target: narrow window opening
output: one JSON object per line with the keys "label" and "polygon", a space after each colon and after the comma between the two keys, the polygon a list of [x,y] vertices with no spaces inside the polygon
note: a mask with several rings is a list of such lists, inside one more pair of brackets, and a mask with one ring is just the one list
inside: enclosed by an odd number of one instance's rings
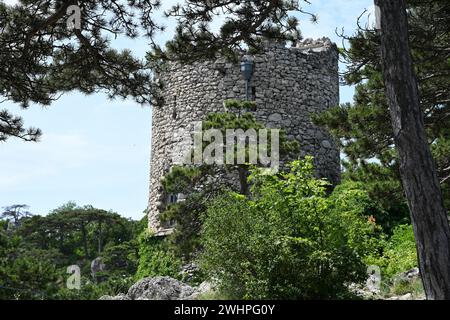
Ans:
{"label": "narrow window opening", "polygon": [[168,201],[169,205],[172,204],[176,204],[178,202],[178,198],[177,194],[170,194],[168,198]]}

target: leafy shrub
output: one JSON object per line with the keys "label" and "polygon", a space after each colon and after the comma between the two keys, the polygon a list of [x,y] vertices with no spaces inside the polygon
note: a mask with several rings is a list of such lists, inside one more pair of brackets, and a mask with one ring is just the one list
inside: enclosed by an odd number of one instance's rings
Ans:
{"label": "leafy shrub", "polygon": [[353,184],[357,185],[361,190],[365,190],[369,195],[371,200],[379,209],[373,214],[376,219],[378,225],[380,225],[385,233],[391,235],[395,227],[402,224],[410,223],[409,211],[402,187],[398,177],[393,170],[377,163],[365,163],[360,166],[355,166],[350,163],[344,161],[343,164],[345,170],[342,176],[343,182],[342,186]]}
{"label": "leafy shrub", "polygon": [[43,250],[27,246],[20,237],[8,234],[3,226],[4,222],[0,222],[0,300],[15,299],[42,299],[50,297],[58,290],[56,283],[58,279],[58,274],[55,262],[60,259],[60,254],[55,250]]}
{"label": "leafy shrub", "polygon": [[201,258],[201,264],[210,278],[217,280],[222,293],[232,298],[259,299],[323,299],[347,297],[349,293],[346,284],[364,280],[366,268],[363,259],[373,251],[376,229],[375,225],[364,216],[364,211],[367,194],[363,191],[355,189],[338,192],[328,197],[326,193],[327,182],[313,177],[312,157],[304,161],[296,161],[292,163],[290,172],[277,175],[264,175],[254,171],[249,179],[253,184],[251,200],[241,195],[231,192],[213,201],[203,218],[202,242],[205,250]]}
{"label": "leafy shrub", "polygon": [[406,281],[405,280],[401,281],[397,281],[393,283],[392,287],[389,288],[389,295],[401,296],[406,294],[411,293],[413,297],[423,297],[424,295],[424,291],[421,279],[419,277],[418,279],[414,279]]}
{"label": "leafy shrub", "polygon": [[107,245],[101,255],[102,261],[105,265],[107,270],[110,272],[115,272],[121,274],[125,274],[132,275],[136,273],[137,269],[138,256],[137,241],[129,241],[116,245]]}
{"label": "leafy shrub", "polygon": [[140,236],[138,240],[139,244],[139,259],[138,268],[135,277],[138,280],[146,277],[161,276],[169,276],[175,278],[179,278],[180,276],[181,260],[178,259],[168,247],[166,242],[162,239],[154,236],[146,230]]}
{"label": "leafy shrub", "polygon": [[383,246],[383,252],[381,257],[375,258],[374,257],[370,263],[381,267],[383,276],[390,278],[401,272],[407,271],[417,266],[417,256],[416,247],[413,230],[411,225],[402,225],[395,228],[393,234],[388,241],[384,241]]}
{"label": "leafy shrub", "polygon": [[[398,201],[395,199],[387,199],[385,195],[383,201],[389,202],[389,206],[379,200],[379,195],[375,194],[374,195],[373,184],[363,183],[358,181],[344,180],[341,184],[336,187],[334,193],[351,192],[354,190],[364,191],[365,195],[364,197],[358,198],[359,203],[354,203],[359,207],[363,206],[363,210],[376,221],[377,225],[381,227],[384,233],[391,235],[396,226],[407,223],[409,223],[409,212],[406,203]],[[386,186],[385,192],[389,192],[389,190]]]}
{"label": "leafy shrub", "polygon": [[121,276],[115,275],[111,276],[105,281],[98,283],[93,282],[91,278],[83,276],[81,278],[81,285],[80,290],[74,289],[61,288],[54,297],[54,299],[61,300],[98,300],[101,296],[108,295],[113,296],[117,295],[121,293],[126,293],[130,287],[134,284],[134,279],[130,276]]}

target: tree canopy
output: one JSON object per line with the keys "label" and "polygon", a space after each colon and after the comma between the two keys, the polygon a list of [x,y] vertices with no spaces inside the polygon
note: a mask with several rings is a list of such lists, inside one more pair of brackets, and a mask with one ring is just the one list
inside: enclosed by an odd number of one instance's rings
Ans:
{"label": "tree canopy", "polygon": [[[369,182],[373,192],[382,202],[389,193],[389,199],[393,198],[403,202],[403,194],[400,181],[398,157],[395,149],[388,104],[384,88],[380,56],[380,38],[378,32],[361,26],[352,36],[341,35],[344,39],[349,41],[349,47],[343,50],[341,56],[349,68],[343,75],[343,79],[346,84],[356,86],[353,102],[337,106],[322,114],[315,117],[316,124],[326,125],[340,142],[342,150],[347,157],[344,163],[348,178]],[[427,134],[434,158],[436,162],[439,179],[447,201],[450,199],[450,94],[448,90],[450,86],[450,61],[448,44],[450,40],[449,28],[450,24],[450,7],[447,1],[438,0],[428,1],[413,1],[407,1],[411,52],[419,86],[420,102],[424,117]]]}
{"label": "tree canopy", "polygon": [[[116,213],[95,208],[91,206],[78,206],[71,201],[54,210],[45,216],[33,215],[23,209],[28,207],[21,205],[8,206],[0,218],[0,299],[97,299],[104,294],[115,294],[128,288],[132,283],[134,274],[137,270],[138,258],[137,237],[147,225],[120,216]],[[70,290],[66,288],[67,266],[78,265],[81,272],[82,290]],[[99,258],[104,267],[98,277],[91,277],[92,266],[90,262]],[[14,222],[14,228],[10,227],[8,222]]]}
{"label": "tree canopy", "polygon": [[[199,59],[213,56],[218,53],[228,53],[243,46],[257,44],[256,37],[261,36],[285,40],[297,40],[300,36],[297,27],[298,22],[289,11],[303,11],[295,1],[283,1],[279,0],[263,1],[258,0],[246,1],[212,0],[206,1],[188,0],[164,13],[177,21],[176,37],[164,48],[156,43],[155,36],[166,28],[156,16],[161,7],[161,0],[142,0],[134,1],[106,0],[97,1],[53,0],[34,1],[22,0],[13,7],[0,1],[0,93],[4,100],[19,103],[26,109],[31,103],[49,105],[67,91],[76,90],[88,94],[103,90],[111,98],[132,98],[141,103],[151,103],[152,92],[151,69],[155,62],[164,59]],[[0,141],[4,141],[10,136],[29,141],[37,141],[41,133],[39,129],[25,127],[21,118],[4,109],[0,113]],[[150,44],[147,62],[134,57],[131,51],[114,49],[114,40],[121,36],[130,38],[143,37]],[[81,30],[68,26],[67,19],[71,16],[67,9],[76,4],[81,10]],[[228,16],[218,31],[213,31],[211,26],[215,19],[224,15]]]}

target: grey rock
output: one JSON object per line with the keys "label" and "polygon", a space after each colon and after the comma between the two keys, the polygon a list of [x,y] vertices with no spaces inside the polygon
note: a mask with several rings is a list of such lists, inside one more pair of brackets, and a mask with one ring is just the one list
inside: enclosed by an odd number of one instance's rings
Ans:
{"label": "grey rock", "polygon": [[325,148],[327,149],[331,149],[332,147],[331,143],[327,140],[323,140],[325,141],[322,141],[321,145]]}
{"label": "grey rock", "polygon": [[111,296],[107,295],[100,297],[99,300],[131,300],[127,295],[123,294],[120,294],[116,296]]}
{"label": "grey rock", "polygon": [[168,277],[156,277],[152,278],[146,278],[133,285],[129,290],[127,296],[132,300],[184,300],[190,297],[196,292],[194,288],[175,279]]}
{"label": "grey rock", "polygon": [[114,296],[105,295],[99,298],[99,300],[193,300],[197,299],[199,295],[213,291],[213,285],[209,282],[204,282],[198,287],[192,287],[182,282],[172,278],[158,276],[160,277],[146,278],[141,280],[135,284],[129,289],[127,294],[121,294]]}
{"label": "grey rock", "polygon": [[278,113],[273,113],[275,114],[271,114],[269,117],[269,121],[273,122],[277,122],[282,120],[282,115]]}
{"label": "grey rock", "polygon": [[91,274],[94,279],[96,278],[97,273],[104,271],[106,267],[105,266],[105,265],[100,257],[96,257],[91,263]]}
{"label": "grey rock", "polygon": [[413,300],[413,295],[411,293],[407,293],[407,294],[400,296],[394,296],[387,299],[388,300]]}

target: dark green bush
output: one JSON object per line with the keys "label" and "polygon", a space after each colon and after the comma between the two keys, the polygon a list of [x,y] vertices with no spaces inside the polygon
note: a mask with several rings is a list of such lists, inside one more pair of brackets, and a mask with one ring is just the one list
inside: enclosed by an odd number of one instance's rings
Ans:
{"label": "dark green bush", "polygon": [[383,249],[382,256],[374,257],[370,260],[370,264],[377,265],[381,268],[382,274],[385,278],[391,278],[399,273],[407,271],[418,266],[417,258],[416,245],[413,230],[411,225],[402,225],[395,228],[392,236],[386,241],[382,241]]}
{"label": "dark green bush", "polygon": [[172,251],[168,247],[167,243],[161,238],[156,237],[147,231],[145,231],[140,236],[138,241],[139,243],[139,259],[138,268],[134,279],[138,280],[146,277],[163,276],[169,276],[175,278],[180,278],[181,260],[175,257]]}
{"label": "dark green bush", "polygon": [[53,298],[53,299],[64,300],[98,300],[102,296],[106,295],[113,296],[117,295],[121,293],[126,293],[130,287],[135,283],[133,277],[124,275],[110,275],[104,282],[96,283],[89,277],[82,276],[81,281],[81,286],[80,290],[73,289],[71,290],[65,287],[61,288]]}
{"label": "dark green bush", "polygon": [[202,242],[204,247],[201,263],[208,276],[217,281],[223,294],[232,298],[257,299],[328,299],[349,297],[347,283],[365,280],[366,266],[363,259],[375,249],[377,227],[364,213],[368,197],[365,192],[357,189],[341,190],[329,196],[326,195],[327,182],[313,177],[312,158],[306,160],[293,162],[290,172],[277,175],[265,175],[254,172],[249,179],[253,183],[251,200],[244,196],[231,192],[215,200],[209,207],[203,218]]}

